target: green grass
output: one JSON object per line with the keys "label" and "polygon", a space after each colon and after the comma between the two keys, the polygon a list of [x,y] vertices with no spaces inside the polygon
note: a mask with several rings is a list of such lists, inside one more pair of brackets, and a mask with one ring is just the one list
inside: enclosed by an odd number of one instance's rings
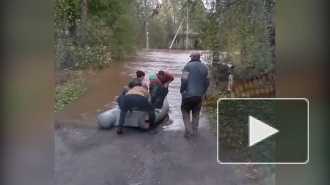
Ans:
{"label": "green grass", "polygon": [[72,81],[71,81],[64,84],[59,87],[58,90],[55,91],[55,112],[57,112],[64,108],[66,106],[70,104],[76,100],[76,99],[87,91],[87,89],[84,85],[82,81],[77,79]]}

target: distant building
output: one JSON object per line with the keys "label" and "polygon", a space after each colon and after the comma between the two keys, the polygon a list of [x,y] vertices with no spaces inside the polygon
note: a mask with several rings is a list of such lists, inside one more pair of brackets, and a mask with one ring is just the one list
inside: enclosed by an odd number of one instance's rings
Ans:
{"label": "distant building", "polygon": [[[201,41],[199,37],[199,34],[195,32],[189,31],[188,38],[188,49],[199,49],[200,43]],[[172,49],[186,49],[186,31],[179,33],[178,34],[176,38],[172,47]]]}

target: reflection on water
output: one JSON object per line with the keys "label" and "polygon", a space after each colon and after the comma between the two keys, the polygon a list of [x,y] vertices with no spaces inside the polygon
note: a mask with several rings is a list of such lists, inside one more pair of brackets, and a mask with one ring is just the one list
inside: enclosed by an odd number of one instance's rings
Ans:
{"label": "reflection on water", "polygon": [[[169,118],[170,118],[169,123],[163,125],[164,130],[182,130],[184,129],[180,107],[181,103],[180,85],[181,83],[180,79],[182,70],[184,66],[190,59],[189,54],[190,56],[191,51],[173,50],[150,50],[148,51],[143,51],[139,52],[137,57],[134,61],[128,62],[120,62],[108,69],[94,73],[93,79],[89,85],[89,89],[88,93],[80,98],[76,102],[60,112],[57,116],[61,115],[63,119],[82,119],[85,121],[90,121],[91,124],[95,124],[95,120],[100,113],[116,105],[116,99],[122,90],[123,86],[128,84],[131,79],[135,77],[135,73],[137,70],[141,70],[145,72],[146,76],[143,83],[148,83],[148,77],[150,73],[156,73],[160,70],[168,71],[175,77],[174,81],[170,84],[169,89],[168,99],[170,107]],[[202,115],[201,120],[201,126],[203,125],[204,119]]]}

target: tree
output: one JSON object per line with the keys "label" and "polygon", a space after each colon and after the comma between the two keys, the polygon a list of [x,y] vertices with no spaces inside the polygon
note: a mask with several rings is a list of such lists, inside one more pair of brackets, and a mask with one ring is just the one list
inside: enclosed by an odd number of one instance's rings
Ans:
{"label": "tree", "polygon": [[86,38],[87,24],[87,18],[88,4],[88,0],[82,0],[82,27],[81,25],[82,29],[82,45],[84,46],[86,42]]}
{"label": "tree", "polygon": [[[236,77],[244,78],[260,74],[260,73],[267,72],[273,69],[275,54],[274,50],[275,46],[274,42],[275,38],[274,30],[275,26],[275,20],[274,9],[275,1],[271,0],[252,0],[248,1],[244,0],[216,0],[208,11],[206,16],[209,20],[200,20],[200,22],[202,33],[202,47],[205,49],[209,49],[212,51],[214,62],[220,61],[235,64]],[[216,73],[220,72],[217,69]]]}
{"label": "tree", "polygon": [[55,21],[55,31],[56,44],[55,48],[56,58],[56,66],[59,68],[70,68],[103,67],[109,64],[111,60],[133,56],[137,48],[137,40],[139,36],[138,31],[141,27],[142,20],[141,13],[141,3],[137,0],[94,0],[90,1],[86,0],[56,0]]}

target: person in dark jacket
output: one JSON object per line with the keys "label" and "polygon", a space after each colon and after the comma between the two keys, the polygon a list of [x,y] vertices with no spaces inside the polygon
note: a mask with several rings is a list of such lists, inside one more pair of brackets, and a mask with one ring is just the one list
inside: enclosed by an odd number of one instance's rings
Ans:
{"label": "person in dark jacket", "polygon": [[136,86],[142,86],[142,82],[145,76],[145,73],[142,71],[136,71],[136,78],[133,79],[128,85],[129,86],[125,86],[123,90],[121,95],[117,98],[117,102],[120,108],[122,108],[122,104],[123,96],[131,89]]}
{"label": "person in dark jacket", "polygon": [[[180,92],[182,94],[182,98],[181,109],[183,117],[183,121],[185,126],[185,132],[184,137],[188,139],[192,136],[197,136],[198,134],[199,118],[200,112],[202,105],[202,99],[206,92],[209,86],[210,82],[209,73],[207,68],[205,64],[200,61],[200,52],[194,52],[190,55],[191,59],[185,66],[182,72]],[[190,113],[192,110],[192,121],[190,121]]]}
{"label": "person in dark jacket", "polygon": [[135,107],[136,108],[140,111],[147,112],[149,116],[147,116],[151,119],[145,121],[147,122],[145,123],[150,123],[150,134],[156,134],[158,133],[156,124],[155,123],[155,109],[153,105],[148,101],[150,95],[148,91],[148,87],[145,83],[141,86],[136,86],[131,89],[124,95],[123,96],[122,103],[122,107],[120,113],[119,125],[118,127],[117,134],[120,134],[119,135],[123,133],[123,126],[125,122],[126,115],[128,111],[132,111]]}
{"label": "person in dark jacket", "polygon": [[140,70],[136,71],[136,78],[133,79],[128,85],[129,86],[125,86],[123,92],[123,94],[125,94],[131,89],[136,86],[139,86],[141,84],[142,86],[142,81],[144,80],[145,74],[143,71],[138,71]]}
{"label": "person in dark jacket", "polygon": [[143,80],[145,76],[145,73],[142,71],[136,71],[136,78],[131,81],[128,85],[129,88],[131,89],[136,86],[138,85],[136,84],[142,83]]}
{"label": "person in dark jacket", "polygon": [[150,80],[149,88],[149,92],[151,96],[151,103],[156,107],[154,108],[160,109],[162,108],[166,95],[167,97],[168,89],[163,87],[161,84],[161,82],[157,79],[157,75],[153,73],[152,72],[149,76],[149,82]]}

